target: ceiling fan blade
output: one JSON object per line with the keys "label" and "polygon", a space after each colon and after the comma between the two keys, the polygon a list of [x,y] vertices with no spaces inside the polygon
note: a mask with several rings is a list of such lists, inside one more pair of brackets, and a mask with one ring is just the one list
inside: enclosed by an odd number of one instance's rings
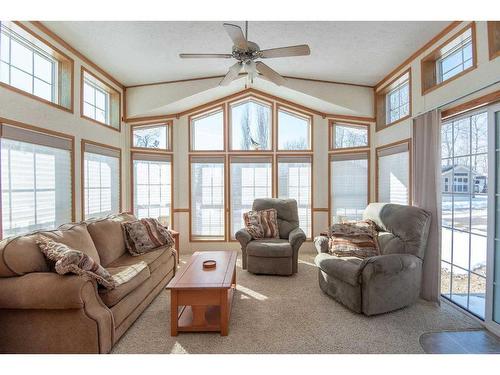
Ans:
{"label": "ceiling fan blade", "polygon": [[257,71],[261,73],[264,77],[268,79],[272,82],[279,86],[286,84],[286,80],[280,75],[278,73],[262,62],[258,61],[257,63],[256,61],[256,67]]}
{"label": "ceiling fan blade", "polygon": [[225,86],[229,85],[232,81],[238,77],[242,67],[242,62],[238,62],[236,63],[230,67],[228,72],[222,80],[220,81],[219,86]]}
{"label": "ceiling fan blade", "polygon": [[178,55],[181,58],[230,58],[233,56],[230,54],[206,54],[186,53],[182,53]]}
{"label": "ceiling fan blade", "polygon": [[248,48],[248,44],[246,39],[241,28],[238,26],[233,24],[225,23],[223,25],[226,31],[236,47],[243,50],[247,50]]}
{"label": "ceiling fan blade", "polygon": [[260,51],[260,57],[265,58],[290,57],[288,56],[301,56],[310,55],[310,49],[308,45],[295,45],[297,46],[292,46],[276,48],[264,50]]}

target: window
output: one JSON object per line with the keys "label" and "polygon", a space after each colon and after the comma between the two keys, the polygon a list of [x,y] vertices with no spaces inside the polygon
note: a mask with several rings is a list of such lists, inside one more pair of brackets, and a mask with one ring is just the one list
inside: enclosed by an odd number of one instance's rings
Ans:
{"label": "window", "polygon": [[251,210],[253,202],[256,198],[263,198],[272,197],[272,157],[232,157],[230,161],[230,179],[231,229],[231,238],[234,239],[235,232],[244,227],[243,218],[243,213]]}
{"label": "window", "polygon": [[73,218],[72,189],[72,160],[73,140],[69,138],[63,138],[7,124],[1,124],[1,176],[2,198],[2,234],[3,238],[42,229],[53,229],[64,223],[71,222]]}
{"label": "window", "polygon": [[331,204],[330,219],[331,223],[362,219],[363,212],[367,206],[369,198],[368,194],[369,176],[369,161],[367,152],[355,152],[357,153],[339,154],[334,154],[330,156],[330,200]]}
{"label": "window", "polygon": [[170,150],[171,148],[170,134],[171,124],[169,123],[167,124],[137,125],[132,125],[132,140],[134,148],[139,148],[163,150]]}
{"label": "window", "polygon": [[500,56],[500,21],[487,21],[488,31],[489,56],[490,60]]}
{"label": "window", "polygon": [[312,234],[312,221],[311,217],[312,199],[312,156],[278,156],[278,198],[291,198],[297,201],[300,226],[306,234],[307,238],[311,238]]}
{"label": "window", "polygon": [[476,67],[475,27],[475,23],[473,22],[437,48],[421,60],[421,64],[422,94],[425,94],[451,80]]}
{"label": "window", "polygon": [[358,148],[369,147],[369,124],[357,124],[333,121],[330,122],[331,136],[331,140],[330,149],[343,149]]}
{"label": "window", "polygon": [[88,71],[82,67],[81,76],[82,93],[81,102],[81,114],[83,118],[89,119],[118,130],[120,129],[121,104],[120,93]]}
{"label": "window", "polygon": [[311,117],[302,115],[285,109],[279,108],[278,111],[278,150],[311,150]]}
{"label": "window", "polygon": [[375,95],[376,113],[376,123],[377,131],[381,130],[390,125],[395,124],[409,118],[411,115],[412,108],[411,83],[411,69],[408,69],[394,79],[389,83],[385,85],[377,91]]}
{"label": "window", "polygon": [[453,180],[453,189],[443,189],[442,194],[442,225],[441,294],[484,320],[485,314],[486,272],[488,221],[488,117],[487,110],[478,113],[465,115],[443,123],[441,130],[442,154],[442,174]]}
{"label": "window", "polygon": [[231,150],[255,151],[258,150],[271,150],[272,128],[272,116],[271,105],[254,99],[247,99],[246,101],[230,104],[231,142]]}
{"label": "window", "polygon": [[84,215],[84,219],[103,217],[112,214],[118,213],[121,209],[121,188],[120,184],[121,180],[121,150],[102,145],[95,144],[88,141],[82,141],[82,148],[84,164],[84,195],[83,199]]}
{"label": "window", "polygon": [[218,240],[225,240],[225,168],[224,157],[191,157],[191,164],[191,236],[192,239]]}
{"label": "window", "polygon": [[1,31],[0,46],[0,83],[19,90],[47,102],[72,110],[72,97],[71,86],[73,61],[45,42],[37,38],[18,23],[8,22],[0,22]]}
{"label": "window", "polygon": [[161,224],[168,226],[172,226],[171,213],[172,182],[171,178],[172,166],[170,155],[154,154],[144,154],[132,152],[133,168],[133,204],[134,214],[139,218],[155,218],[159,220]]}
{"label": "window", "polygon": [[410,204],[410,185],[410,139],[393,145],[377,148],[377,178],[378,184],[377,188],[378,194],[378,201],[406,205]]}
{"label": "window", "polygon": [[224,151],[224,113],[223,108],[217,108],[216,110],[190,118],[190,148],[194,151]]}

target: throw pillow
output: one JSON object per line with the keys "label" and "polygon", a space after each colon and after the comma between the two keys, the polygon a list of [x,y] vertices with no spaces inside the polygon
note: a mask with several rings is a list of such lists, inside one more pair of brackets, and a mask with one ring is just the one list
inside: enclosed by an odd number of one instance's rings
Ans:
{"label": "throw pillow", "polygon": [[152,251],[162,246],[167,246],[171,247],[174,245],[174,241],[168,229],[167,229],[159,223],[157,219],[147,218],[129,222],[121,223],[124,233],[126,246],[131,255],[136,256]]}
{"label": "throw pillow", "polygon": [[369,219],[364,221],[352,222],[331,225],[329,238],[330,236],[329,246],[331,254],[340,257],[352,257],[365,258],[380,255],[377,239],[377,232],[375,223]]}
{"label": "throw pillow", "polygon": [[266,210],[256,211],[250,211],[243,214],[244,221],[245,227],[254,239],[273,238],[279,238],[279,230],[277,218],[277,209],[267,209]]}
{"label": "throw pillow", "polygon": [[110,273],[100,265],[92,258],[83,252],[76,250],[64,244],[56,242],[46,236],[40,235],[39,236],[36,243],[46,258],[55,263],[55,271],[59,274],[63,275],[69,273],[73,273],[79,275],[85,275],[95,280],[107,289],[111,289],[115,288],[115,283]]}

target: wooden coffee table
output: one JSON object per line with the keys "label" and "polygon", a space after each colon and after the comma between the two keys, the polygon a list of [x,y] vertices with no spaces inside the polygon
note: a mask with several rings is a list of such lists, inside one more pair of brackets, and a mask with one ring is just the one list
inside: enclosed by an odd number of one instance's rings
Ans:
{"label": "wooden coffee table", "polygon": [[[236,267],[237,251],[208,251],[206,252],[195,252],[184,269],[173,278],[166,287],[171,290],[171,336],[177,336],[178,332],[220,332],[221,336],[226,336],[228,332],[229,319],[234,291],[236,287]],[[216,269],[205,270],[202,263],[206,260],[216,260]]]}

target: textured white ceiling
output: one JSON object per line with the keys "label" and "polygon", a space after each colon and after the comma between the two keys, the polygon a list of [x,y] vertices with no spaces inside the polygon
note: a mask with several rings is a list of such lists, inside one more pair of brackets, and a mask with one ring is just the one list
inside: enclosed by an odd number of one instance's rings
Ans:
{"label": "textured white ceiling", "polygon": [[[450,21],[363,22],[359,21],[323,22],[292,22],[256,21],[249,23],[249,39],[255,42],[263,49],[307,43],[311,49],[311,56],[270,59],[265,62],[283,75],[370,85],[374,85],[390,71],[445,27]],[[194,78],[224,74],[233,61],[228,59],[180,60],[178,53],[230,53],[232,45],[222,26],[223,22],[151,21],[120,21],[106,22],[84,21],[44,21],[46,26],[127,86],[146,83]],[[232,22],[243,26],[245,22]]]}

